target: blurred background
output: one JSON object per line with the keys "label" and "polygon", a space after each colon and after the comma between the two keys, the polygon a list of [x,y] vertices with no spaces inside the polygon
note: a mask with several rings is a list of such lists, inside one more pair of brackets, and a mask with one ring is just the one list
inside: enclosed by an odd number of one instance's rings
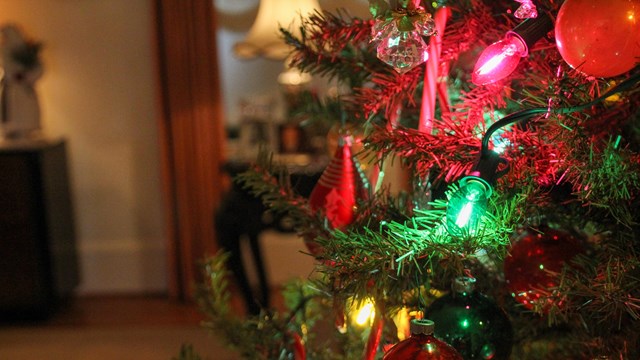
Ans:
{"label": "blurred background", "polygon": [[[284,61],[264,58],[240,59],[233,52],[234,45],[245,38],[258,13],[259,0],[182,0],[0,0],[0,26],[14,25],[30,40],[41,44],[39,56],[44,71],[34,86],[39,103],[41,129],[33,139],[4,139],[0,150],[12,159],[16,155],[35,160],[43,172],[24,181],[46,181],[47,173],[65,183],[50,193],[65,198],[71,208],[60,213],[49,201],[45,190],[43,204],[31,206],[33,219],[49,218],[52,211],[69,217],[64,221],[44,224],[27,249],[24,241],[12,238],[11,228],[4,225],[0,278],[27,286],[23,296],[38,296],[36,307],[52,298],[53,304],[28,325],[53,326],[60,335],[59,326],[100,325],[132,327],[137,322],[150,329],[164,324],[197,327],[200,319],[191,301],[196,261],[218,249],[213,217],[230,188],[227,171],[219,170],[227,161],[254,156],[258,143],[241,143],[241,133],[247,119],[257,116],[279,124],[286,116],[285,98],[277,77],[285,70]],[[290,277],[307,276],[312,268],[312,258],[299,252],[305,247],[292,233],[273,230],[259,233],[270,286],[276,288]],[[0,328],[0,358],[33,358],[33,343],[65,345],[45,333],[38,339],[32,329],[24,332],[14,305],[18,302],[28,313],[30,304],[9,287],[0,294],[0,312],[7,326]],[[324,10],[343,9],[367,18],[367,0],[335,1],[318,1]],[[178,65],[173,59],[181,60],[172,44],[191,46],[191,64],[207,63],[207,71]],[[2,201],[7,205],[2,219],[15,219],[13,190],[5,184]],[[64,149],[51,170],[44,154],[56,145]],[[51,239],[47,232],[64,225],[69,228],[69,239]],[[44,296],[29,287],[27,277],[33,275],[44,283]],[[322,79],[313,79],[307,89],[324,92],[332,86]],[[198,102],[182,98],[193,91],[210,102],[201,110]],[[193,124],[203,125],[212,136],[199,136],[201,127],[181,132]],[[19,269],[24,263],[36,270],[30,275]],[[194,80],[181,79],[182,72],[192,71]],[[194,121],[185,125],[181,113],[188,113]],[[242,314],[242,300],[235,299],[235,306]],[[59,358],[73,358],[67,353],[59,353]],[[242,253],[251,268],[252,258]],[[115,307],[122,310],[106,316]],[[43,347],[42,354],[53,354]],[[34,140],[36,145],[23,145]],[[40,228],[28,223],[27,228]]]}
{"label": "blurred background", "polygon": [[[42,128],[48,138],[66,138],[77,248],[81,281],[77,289],[77,294],[122,293],[154,293],[167,291],[166,228],[164,223],[158,120],[160,116],[158,66],[153,1],[141,0],[56,0],[0,0],[0,24],[16,24],[32,39],[42,43],[41,55],[45,73],[35,86],[40,100]],[[273,105],[275,117],[282,117],[282,93],[276,78],[284,69],[284,62],[260,57],[247,60],[238,59],[233,52],[233,46],[245,37],[257,14],[259,0],[214,0],[217,24],[216,33],[219,78],[215,79],[221,86],[222,118],[210,120],[223,123],[226,130],[236,135],[243,118],[242,108],[268,103]],[[350,12],[367,16],[367,2],[363,0],[345,1],[319,1],[323,9],[347,8]],[[230,156],[236,151],[231,143]],[[323,82],[316,79],[318,86],[324,86]]]}

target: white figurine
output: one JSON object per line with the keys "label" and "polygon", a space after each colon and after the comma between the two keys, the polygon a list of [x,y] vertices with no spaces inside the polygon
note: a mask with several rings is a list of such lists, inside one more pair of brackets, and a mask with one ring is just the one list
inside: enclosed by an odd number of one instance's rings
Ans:
{"label": "white figurine", "polygon": [[43,69],[39,59],[40,44],[27,40],[19,29],[14,25],[7,25],[0,28],[0,34],[2,38],[0,46],[1,64],[3,71],[0,96],[0,125],[5,138],[17,138],[26,137],[40,129],[40,109],[37,95],[34,86],[36,82],[43,74]]}

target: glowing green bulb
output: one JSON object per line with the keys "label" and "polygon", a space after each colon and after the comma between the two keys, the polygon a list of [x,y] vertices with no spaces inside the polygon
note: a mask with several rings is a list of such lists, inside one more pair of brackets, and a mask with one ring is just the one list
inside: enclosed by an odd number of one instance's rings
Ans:
{"label": "glowing green bulb", "polygon": [[475,204],[471,202],[467,202],[460,211],[457,217],[455,222],[456,226],[461,228],[466,227],[470,220],[472,213],[474,205]]}
{"label": "glowing green bulb", "polygon": [[477,230],[487,209],[488,201],[492,191],[490,185],[484,180],[478,177],[472,176],[463,178],[460,182],[460,189],[450,198],[446,215],[447,219],[447,228],[449,233],[454,236],[473,235]]}

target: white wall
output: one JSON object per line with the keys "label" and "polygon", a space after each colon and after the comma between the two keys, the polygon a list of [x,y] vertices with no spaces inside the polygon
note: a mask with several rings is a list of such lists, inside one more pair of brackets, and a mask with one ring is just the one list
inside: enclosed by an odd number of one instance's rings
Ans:
{"label": "white wall", "polygon": [[[47,72],[36,86],[41,101],[43,128],[50,137],[66,137],[68,144],[82,280],[79,293],[132,292],[153,292],[166,290],[165,239],[163,220],[156,121],[156,104],[153,31],[151,0],[0,0],[0,24],[11,22],[20,25],[29,36],[44,43],[43,60]],[[282,63],[260,59],[241,61],[234,58],[231,52],[232,45],[243,38],[252,23],[257,11],[258,0],[213,0],[220,13],[218,42],[226,123],[238,124],[237,105],[241,98],[277,94],[276,78],[282,67]],[[325,10],[346,7],[360,16],[366,16],[367,0],[319,1]]]}
{"label": "white wall", "polygon": [[0,0],[0,24],[12,22],[21,26],[29,36],[44,43],[42,55],[46,73],[37,85],[41,101],[44,130],[51,136],[67,138],[75,207],[77,238],[83,280],[79,291],[84,293],[160,291],[166,289],[165,243],[160,186],[157,134],[152,11],[151,0]]}

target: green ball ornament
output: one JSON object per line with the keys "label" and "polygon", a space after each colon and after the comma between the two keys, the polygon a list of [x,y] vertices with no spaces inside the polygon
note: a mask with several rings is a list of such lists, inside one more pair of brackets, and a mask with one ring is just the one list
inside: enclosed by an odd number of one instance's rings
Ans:
{"label": "green ball ornament", "polygon": [[425,312],[425,317],[431,319],[436,323],[435,336],[443,340],[452,346],[466,359],[489,359],[494,360],[509,359],[513,341],[513,333],[511,324],[503,310],[487,297],[475,290],[475,279],[467,277],[460,277],[455,280],[452,288],[452,292],[434,301]]}

